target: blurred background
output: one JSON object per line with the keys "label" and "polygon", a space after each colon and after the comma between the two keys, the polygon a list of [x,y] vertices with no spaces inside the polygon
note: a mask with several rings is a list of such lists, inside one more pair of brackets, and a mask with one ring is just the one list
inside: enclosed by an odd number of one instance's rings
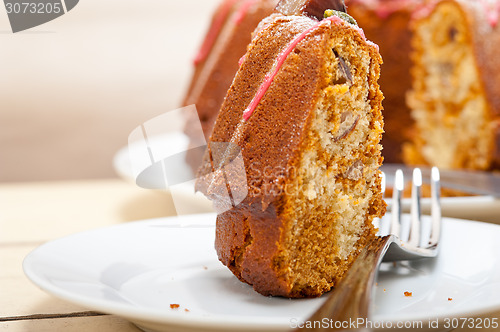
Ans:
{"label": "blurred background", "polygon": [[6,11],[0,10],[0,182],[57,180],[116,177],[112,162],[114,154],[127,144],[128,135],[135,128],[153,117],[178,108],[192,72],[192,60],[210,22],[211,15],[217,4],[218,0],[189,0],[185,1],[159,0],[81,0],[73,10],[55,20],[22,32],[12,33]]}

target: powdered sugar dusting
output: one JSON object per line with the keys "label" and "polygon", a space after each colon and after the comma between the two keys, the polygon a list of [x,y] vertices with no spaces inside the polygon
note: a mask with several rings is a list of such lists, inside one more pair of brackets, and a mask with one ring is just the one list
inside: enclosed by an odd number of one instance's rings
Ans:
{"label": "powdered sugar dusting", "polygon": [[[280,53],[272,70],[266,74],[264,80],[253,99],[243,113],[243,118],[246,122],[251,116],[263,97],[271,85],[275,77],[290,53],[292,52],[299,42],[312,32],[321,26],[327,24],[343,24],[346,22],[337,16],[332,16],[322,20],[311,26],[310,25],[311,19],[303,17],[304,21],[305,30],[294,38]],[[356,26],[352,25],[351,26],[366,40],[363,30]],[[302,24],[301,20],[297,20],[298,25]]]}

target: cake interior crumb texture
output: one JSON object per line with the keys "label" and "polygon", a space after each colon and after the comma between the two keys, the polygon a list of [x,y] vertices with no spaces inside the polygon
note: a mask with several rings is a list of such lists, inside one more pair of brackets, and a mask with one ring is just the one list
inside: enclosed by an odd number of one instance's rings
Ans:
{"label": "cake interior crumb texture", "polygon": [[292,293],[319,294],[329,290],[339,277],[344,274],[359,249],[374,233],[370,208],[379,197],[378,178],[378,170],[380,159],[380,148],[379,143],[382,126],[380,115],[372,113],[369,100],[370,88],[368,81],[371,69],[371,58],[369,52],[345,34],[334,34],[330,40],[325,64],[326,84],[322,90],[320,99],[314,112],[301,151],[297,170],[291,180],[290,186],[301,190],[293,190],[284,199],[284,215],[291,219],[286,230],[282,253],[277,259],[283,267],[282,273],[288,277],[293,287]]}
{"label": "cake interior crumb texture", "polygon": [[404,147],[405,161],[412,163],[422,163],[447,168],[487,169],[491,165],[493,134],[493,124],[479,74],[471,39],[473,37],[467,27],[467,15],[460,6],[452,2],[443,2],[438,4],[430,16],[420,21],[415,30],[413,59],[415,63],[412,74],[414,80],[413,89],[408,96],[408,102],[412,110],[412,115],[416,123],[417,135],[415,141]]}

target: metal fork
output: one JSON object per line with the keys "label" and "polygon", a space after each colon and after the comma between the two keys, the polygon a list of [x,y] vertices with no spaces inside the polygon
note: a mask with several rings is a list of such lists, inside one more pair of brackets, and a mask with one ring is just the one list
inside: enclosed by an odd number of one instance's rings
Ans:
{"label": "metal fork", "polygon": [[[438,253],[438,246],[440,237],[441,221],[440,192],[440,178],[438,169],[434,167],[431,173],[431,218],[422,218],[421,211],[421,198],[422,174],[420,169],[414,168],[412,179],[411,210],[409,218],[401,213],[401,203],[404,186],[404,178],[402,170],[397,170],[395,174],[391,215],[383,217],[380,221],[379,236],[361,251],[346,275],[320,308],[306,321],[310,322],[318,322],[318,324],[309,324],[309,331],[314,331],[338,329],[347,329],[340,323],[356,321],[370,318],[370,307],[373,289],[378,268],[382,261],[387,262],[394,261],[436,257]],[[330,322],[340,322],[339,324],[323,324],[325,318]],[[386,177],[383,173],[382,184],[384,192]]]}

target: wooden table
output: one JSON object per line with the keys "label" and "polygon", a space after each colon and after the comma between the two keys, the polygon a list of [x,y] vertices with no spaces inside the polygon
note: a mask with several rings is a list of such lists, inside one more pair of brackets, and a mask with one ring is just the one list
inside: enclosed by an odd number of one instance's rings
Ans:
{"label": "wooden table", "polygon": [[121,180],[97,180],[89,181],[0,184],[0,331],[73,331],[77,332],[94,331],[104,332],[109,331],[141,331],[132,324],[116,316],[97,313],[85,308],[62,301],[44,292],[31,283],[24,275],[21,262],[28,253],[43,243],[57,238],[81,231],[143,219],[173,215],[175,211],[170,197],[167,193],[142,189]]}
{"label": "wooden table", "polygon": [[[169,194],[162,192],[142,189],[124,181],[116,179],[105,180],[35,183],[0,184],[0,331],[48,331],[103,332],[112,331],[127,332],[140,330],[127,321],[116,316],[99,313],[58,299],[40,290],[25,277],[22,268],[23,258],[32,250],[43,243],[64,236],[86,230],[138,220],[173,215],[175,210]],[[500,319],[500,312],[487,315]]]}

